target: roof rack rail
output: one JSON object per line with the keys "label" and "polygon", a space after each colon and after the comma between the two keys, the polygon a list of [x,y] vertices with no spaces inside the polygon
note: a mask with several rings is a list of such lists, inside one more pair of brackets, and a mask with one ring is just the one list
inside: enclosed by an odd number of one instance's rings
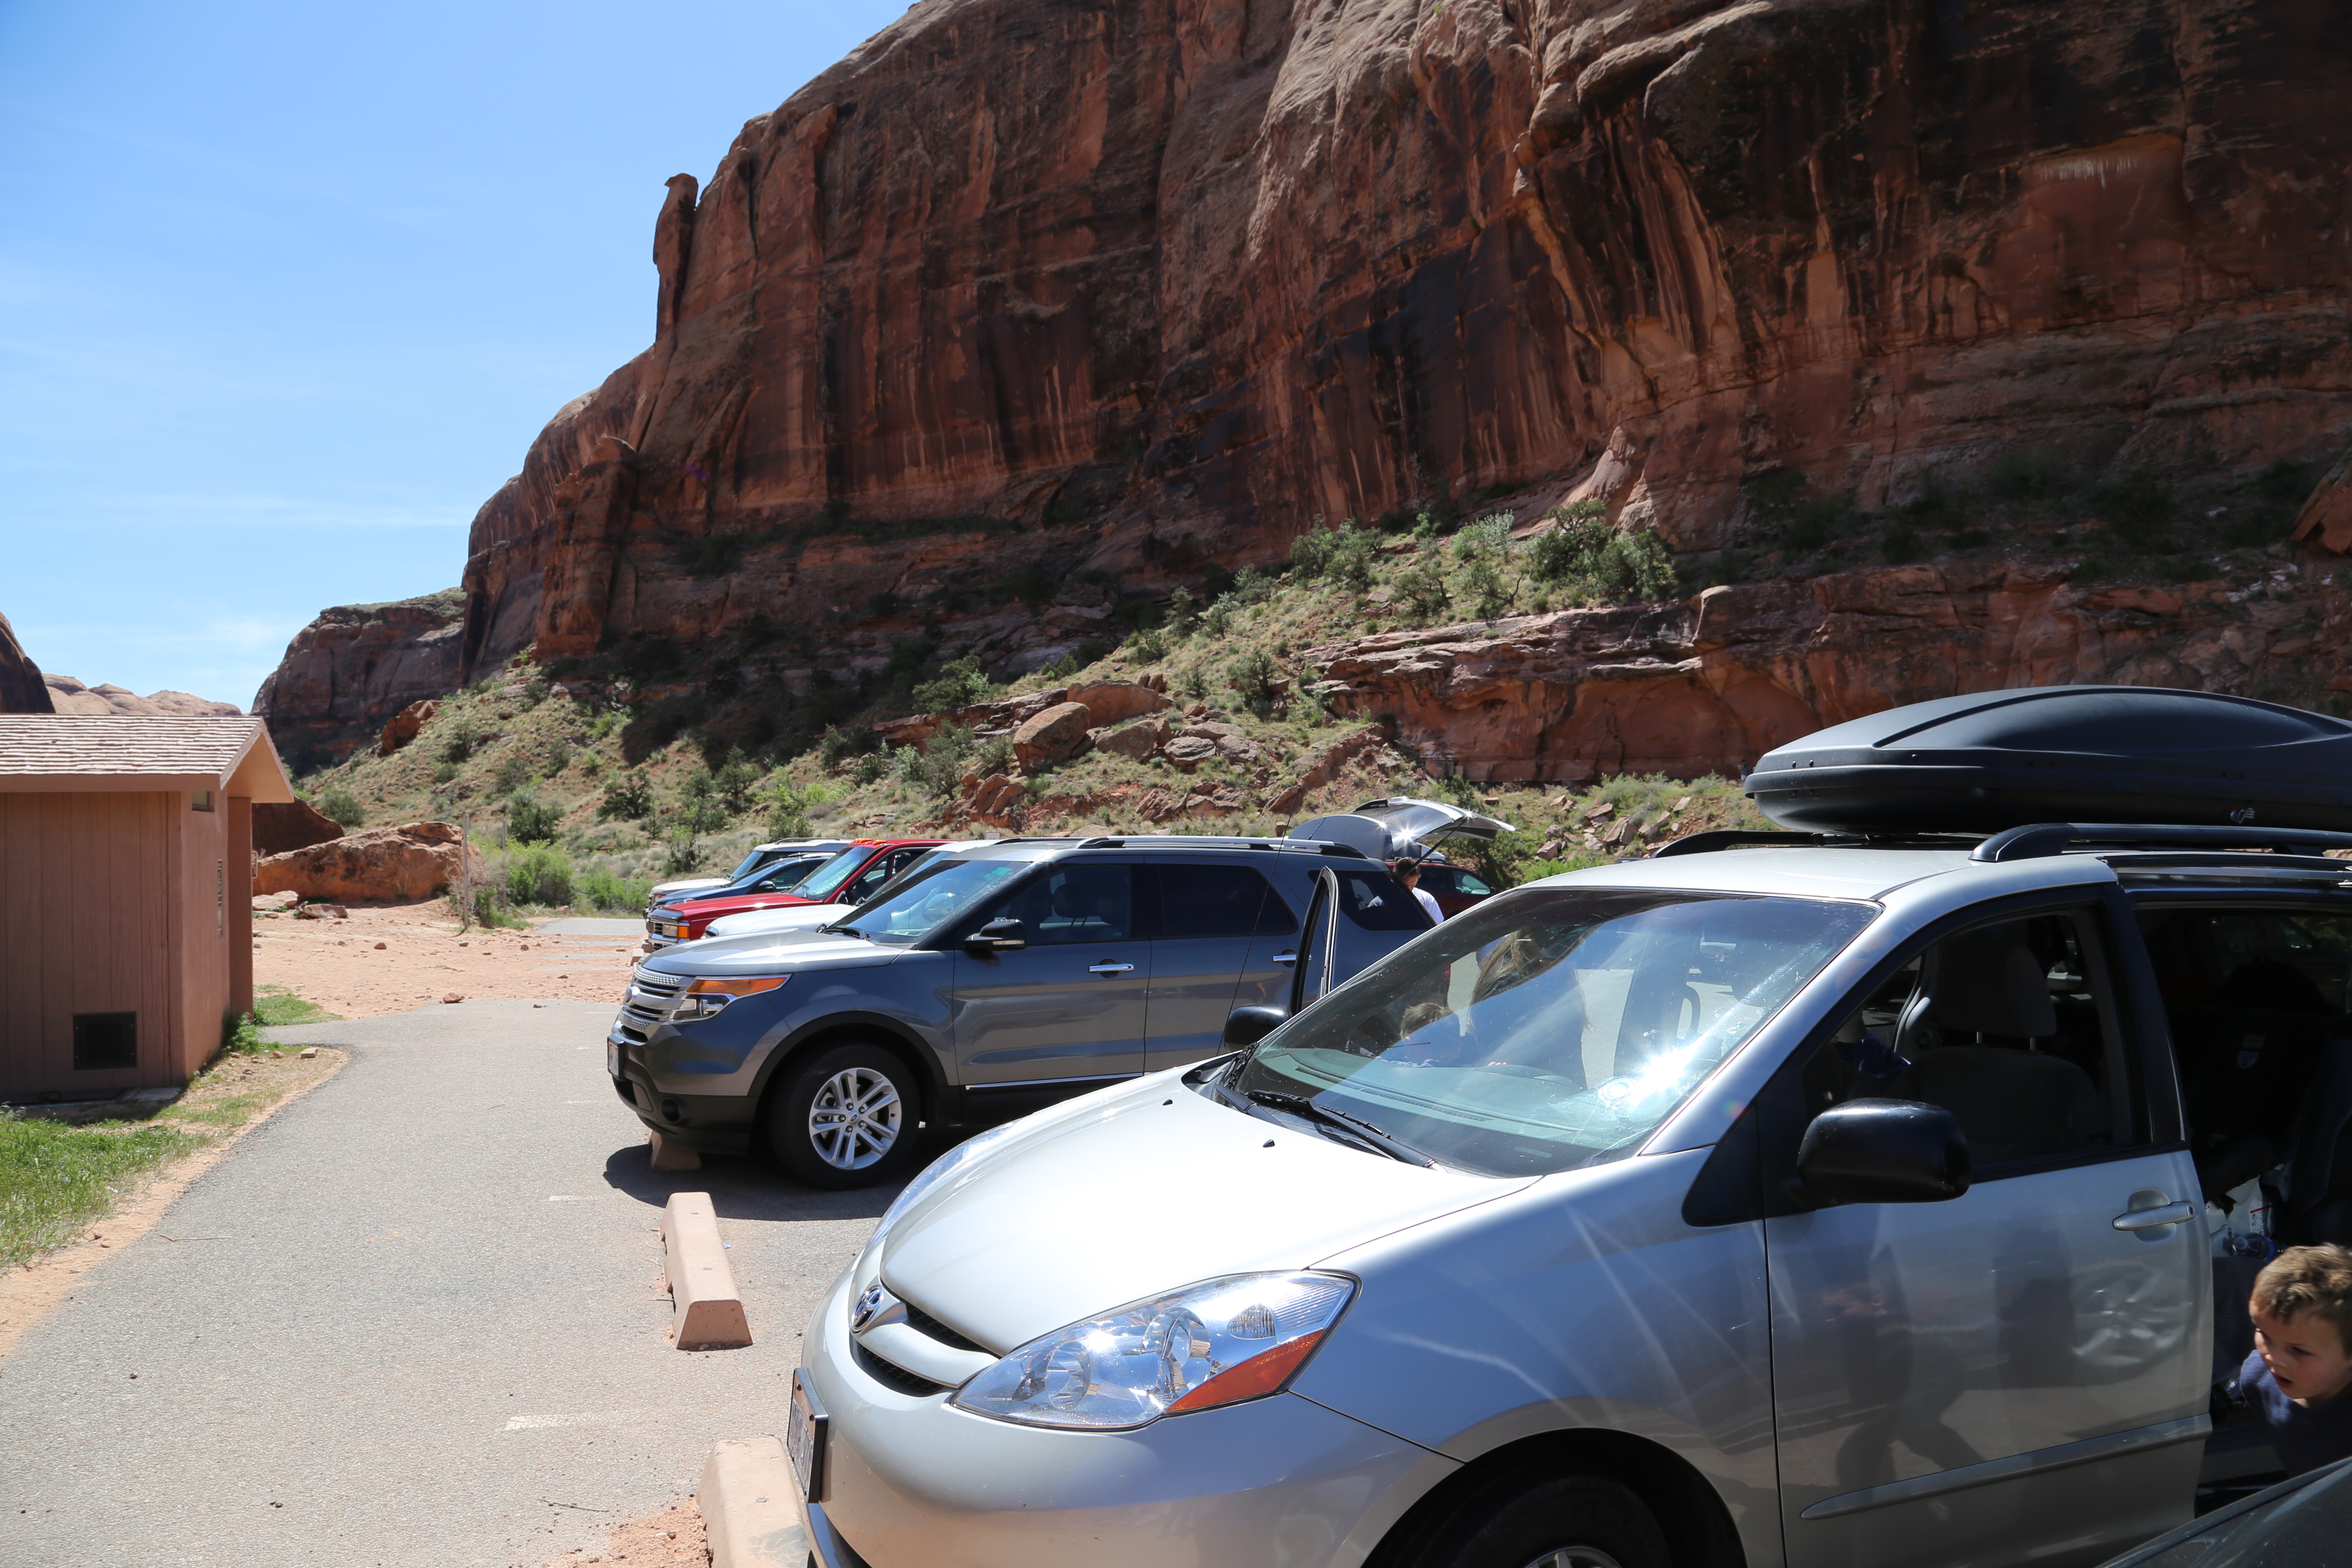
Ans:
{"label": "roof rack rail", "polygon": [[1971,860],[1991,863],[2053,857],[2081,845],[2114,847],[2197,847],[2243,850],[2263,849],[2282,853],[2352,849],[2352,833],[2284,827],[2158,825],[2049,823],[2021,826],[1987,837],[1971,851]]}
{"label": "roof rack rail", "polygon": [[1651,858],[1682,856],[1747,847],[1863,847],[1878,848],[1956,848],[1981,836],[1974,834],[1941,835],[1914,833],[1872,834],[1830,831],[1718,829],[1699,831],[1668,842],[1652,852]]}

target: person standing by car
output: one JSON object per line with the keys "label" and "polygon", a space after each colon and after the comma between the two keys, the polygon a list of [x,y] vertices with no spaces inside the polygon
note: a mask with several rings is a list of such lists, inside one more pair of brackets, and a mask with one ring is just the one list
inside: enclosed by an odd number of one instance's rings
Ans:
{"label": "person standing by car", "polygon": [[1417,858],[1407,857],[1394,862],[1391,870],[1397,880],[1409,890],[1428,913],[1433,924],[1443,923],[1446,917],[1436,898],[1419,887],[1421,863]]}

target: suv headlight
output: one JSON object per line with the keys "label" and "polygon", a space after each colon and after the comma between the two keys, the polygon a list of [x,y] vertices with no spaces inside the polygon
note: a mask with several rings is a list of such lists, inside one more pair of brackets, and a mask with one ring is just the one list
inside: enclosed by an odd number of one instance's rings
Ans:
{"label": "suv headlight", "polygon": [[1079,1429],[1119,1429],[1138,1427],[1161,1417],[1252,1399],[1279,1392],[1309,1357],[1354,1294],[1355,1280],[1338,1275],[1300,1272],[1230,1275],[1139,1302],[1047,1334],[1013,1351],[965,1384],[949,1403],[970,1413],[1027,1425]]}
{"label": "suv headlight", "polygon": [[673,1022],[689,1022],[714,1016],[737,998],[772,991],[784,985],[791,976],[706,978],[697,979],[690,983],[669,1016]]}

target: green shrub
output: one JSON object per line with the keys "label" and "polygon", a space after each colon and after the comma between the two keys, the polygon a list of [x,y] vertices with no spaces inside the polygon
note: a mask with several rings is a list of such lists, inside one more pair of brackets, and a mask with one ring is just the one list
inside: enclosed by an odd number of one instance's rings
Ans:
{"label": "green shrub", "polygon": [[347,828],[355,828],[363,825],[366,817],[365,810],[352,791],[342,784],[337,783],[329,785],[320,796],[315,807],[325,816]]}
{"label": "green shrub", "polygon": [[763,797],[769,806],[765,827],[769,837],[780,839],[813,837],[811,808],[826,798],[822,784],[797,785],[779,774],[772,780]]}
{"label": "green shrub", "polygon": [[1612,530],[1599,503],[1588,502],[1553,510],[1556,527],[1534,541],[1533,561],[1537,576],[1562,584],[1572,601],[1585,603],[1624,601],[1651,602],[1671,596],[1678,582],[1671,553],[1654,531],[1646,529]]}
{"label": "green shrub", "polygon": [[517,843],[550,841],[557,836],[562,809],[553,803],[542,801],[530,790],[520,790],[509,797],[506,806],[508,834],[510,840]]}
{"label": "green shrub", "polygon": [[1322,580],[1349,592],[1364,592],[1372,585],[1378,544],[1375,532],[1360,528],[1353,519],[1345,520],[1337,530],[1326,527],[1318,518],[1316,526],[1293,541],[1290,555],[1293,574],[1303,582]]}
{"label": "green shrub", "polygon": [[1011,734],[1007,732],[992,736],[976,746],[973,756],[982,772],[982,776],[1009,775],[1015,770],[1016,757]]}
{"label": "green shrub", "polygon": [[1425,623],[1441,618],[1447,610],[1451,597],[1444,569],[1435,559],[1421,561],[1399,576],[1394,584],[1397,601],[1417,619]]}
{"label": "green shrub", "polygon": [[1168,657],[1171,647],[1169,636],[1160,628],[1150,627],[1138,632],[1129,640],[1127,647],[1129,658],[1137,664],[1147,665],[1159,663]]}
{"label": "green shrub", "polygon": [[732,748],[722,764],[712,776],[713,787],[719,799],[730,816],[739,816],[751,809],[763,778],[762,770],[746,757],[740,746]]}
{"label": "green shrub", "polygon": [[510,847],[503,857],[501,880],[509,905],[566,906],[573,900],[574,871],[569,858],[558,845],[543,841],[520,844]]}
{"label": "green shrub", "polygon": [[912,698],[919,710],[930,713],[957,710],[992,700],[1000,690],[974,656],[967,655],[945,666],[937,678],[916,687]]}
{"label": "green shrub", "polygon": [[852,769],[853,778],[860,784],[874,784],[888,775],[890,765],[890,749],[885,742],[878,750],[860,757]]}
{"label": "green shrub", "polygon": [[696,835],[690,827],[682,826],[673,830],[664,843],[664,872],[667,877],[679,878],[695,875],[700,865],[700,855]]}
{"label": "green shrub", "polygon": [[650,899],[652,883],[649,879],[624,879],[608,870],[593,870],[576,878],[573,901],[575,905],[605,913],[634,914],[641,912]]}
{"label": "green shrub", "polygon": [[950,798],[957,793],[964,763],[973,751],[973,731],[950,724],[936,731],[920,750],[912,746],[900,751],[902,778],[911,786],[936,798]]}
{"label": "green shrub", "polygon": [[1197,627],[1200,613],[1198,602],[1191,592],[1180,585],[1171,592],[1166,607],[1166,624],[1171,631],[1179,637],[1189,636]]}
{"label": "green shrub", "polygon": [[724,827],[730,816],[713,775],[707,773],[689,774],[681,788],[677,816],[684,827],[695,834],[713,832]]}
{"label": "green shrub", "polygon": [[510,795],[519,789],[533,776],[533,769],[529,758],[516,751],[503,759],[495,775],[493,790],[499,795]]}
{"label": "green shrub", "polygon": [[444,761],[450,763],[463,763],[470,759],[478,742],[478,736],[469,721],[460,720],[444,739],[441,754]]}
{"label": "green shrub", "polygon": [[451,762],[444,762],[436,765],[432,776],[435,784],[441,784],[451,783],[457,779],[460,771],[458,764]]}
{"label": "green shrub", "polygon": [[602,792],[598,811],[601,820],[644,820],[651,816],[654,808],[651,784],[642,773],[633,770],[605,784]]}
{"label": "green shrub", "polygon": [[1262,717],[1269,716],[1278,694],[1275,684],[1279,676],[1279,669],[1274,659],[1263,649],[1250,649],[1227,663],[1224,673],[1226,685],[1240,694],[1244,703],[1251,711]]}
{"label": "green shrub", "polygon": [[1246,565],[1235,576],[1228,596],[1238,605],[1245,606],[1257,605],[1270,598],[1276,585],[1276,580],[1252,565]]}

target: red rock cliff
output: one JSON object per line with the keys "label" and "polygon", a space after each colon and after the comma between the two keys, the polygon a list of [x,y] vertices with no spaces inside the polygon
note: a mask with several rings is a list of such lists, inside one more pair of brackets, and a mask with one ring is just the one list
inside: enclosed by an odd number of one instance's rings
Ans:
{"label": "red rock cliff", "polygon": [[[2098,469],[2210,470],[2322,452],[2347,425],[2346,144],[2352,136],[2352,12],[2321,0],[927,0],[738,137],[707,186],[674,178],[654,236],[659,282],[654,346],[557,416],[475,523],[466,576],[468,668],[535,639],[542,655],[587,650],[609,631],[698,637],[754,613],[803,620],[860,595],[1026,555],[1150,579],[1202,560],[1271,556],[1312,515],[1377,514],[1446,485],[1597,496],[1687,550],[1729,538],[1742,478],[1790,467],[1874,505],[1939,465],[1966,469],[2006,447],[2043,445]],[[838,520],[944,519],[970,512],[1039,523],[1012,540],[843,538]]]}

